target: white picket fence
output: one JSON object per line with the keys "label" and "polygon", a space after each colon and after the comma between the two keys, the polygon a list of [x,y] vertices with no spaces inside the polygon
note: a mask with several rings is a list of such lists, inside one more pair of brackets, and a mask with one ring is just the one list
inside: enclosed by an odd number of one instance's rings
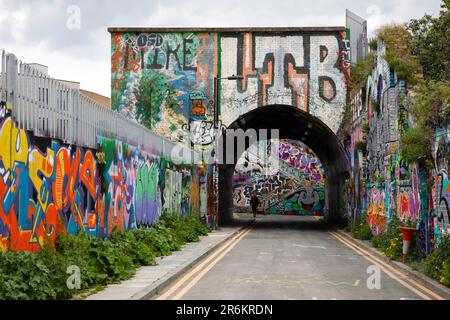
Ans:
{"label": "white picket fence", "polygon": [[[68,144],[73,144],[90,148],[96,148],[98,136],[110,137],[126,142],[152,154],[187,163],[192,163],[193,159],[198,159],[197,153],[188,148],[182,147],[178,144],[153,133],[145,127],[116,112],[104,107],[93,100],[81,94],[79,90],[67,86],[60,81],[52,78],[26,63],[19,60],[12,54],[0,49],[1,58],[0,89],[0,99],[12,103],[12,116],[20,128],[31,131],[37,136],[59,139]],[[172,152],[176,146],[180,152]]]}

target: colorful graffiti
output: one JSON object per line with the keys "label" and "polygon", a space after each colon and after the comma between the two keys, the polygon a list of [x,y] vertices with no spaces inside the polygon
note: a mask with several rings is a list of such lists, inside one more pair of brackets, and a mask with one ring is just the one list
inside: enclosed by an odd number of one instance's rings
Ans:
{"label": "colorful graffiti", "polygon": [[[285,214],[318,215],[323,214],[324,198],[324,178],[322,166],[316,155],[305,145],[299,141],[287,140],[270,140],[270,142],[260,141],[250,147],[237,163],[233,179],[234,205],[239,210],[248,210],[251,196],[254,192],[259,197],[263,207],[272,214]],[[264,159],[256,155],[262,155]],[[269,156],[266,154],[274,154]]]}
{"label": "colorful graffiti", "polygon": [[437,238],[442,234],[450,234],[450,209],[449,205],[450,201],[450,181],[448,175],[450,154],[449,127],[446,128],[437,128],[435,132],[434,156],[435,162],[436,173],[434,176],[434,201],[432,201],[436,209],[434,221],[434,233]]}
{"label": "colorful graffiti", "polygon": [[137,120],[156,132],[169,138],[173,138],[172,132],[189,124],[190,120],[203,120],[213,113],[212,100],[212,92],[214,73],[214,63],[212,59],[214,47],[214,38],[211,34],[181,33],[149,34],[142,33],[121,33],[112,35],[112,97],[114,109],[133,119]]}
{"label": "colorful graffiti", "polygon": [[[260,32],[222,32],[218,33],[176,32],[155,33],[125,32],[112,32],[111,60],[112,68],[112,102],[113,108],[130,118],[140,122],[157,133],[174,140],[179,138],[173,132],[186,127],[204,132],[196,143],[203,145],[211,143],[212,137],[210,124],[214,119],[214,97],[217,92],[217,108],[220,112],[219,118],[226,127],[244,113],[261,106],[277,104],[291,105],[322,119],[335,133],[338,128],[346,97],[349,65],[345,62],[345,32],[317,30],[317,32],[299,31],[286,33]],[[219,81],[215,92],[214,78],[223,79],[233,75],[243,75],[236,81]]]}
{"label": "colorful graffiti", "polygon": [[291,166],[295,168],[301,172],[302,176],[307,177],[306,180],[316,183],[324,183],[323,170],[320,161],[316,155],[307,146],[302,143],[297,143],[291,140],[281,140],[279,144],[279,158],[284,161]]}
{"label": "colorful graffiti", "polygon": [[50,145],[36,139],[42,147],[32,143],[29,135],[24,131],[15,127],[10,117],[3,119],[0,129],[0,136],[2,143],[0,151],[0,172],[2,176],[0,183],[0,207],[1,225],[0,229],[2,249],[38,251],[46,239],[52,241],[60,234],[66,231],[74,233],[81,229],[89,233],[94,233],[101,236],[106,235],[110,232],[108,223],[116,220],[113,212],[109,213],[106,209],[105,199],[102,193],[101,182],[93,151],[73,146],[60,145],[55,141],[50,141]]}
{"label": "colorful graffiti", "polygon": [[[200,188],[198,171],[190,166],[167,169],[162,164],[160,158],[143,153],[136,148],[114,139],[99,137],[99,151],[64,144],[52,139],[35,137],[30,133],[17,128],[11,118],[7,115],[2,121],[0,127],[0,219],[0,246],[2,251],[17,250],[39,251],[46,241],[53,242],[59,234],[68,232],[73,234],[80,231],[99,237],[108,237],[115,228],[122,230],[134,230],[138,225],[149,226],[156,222],[164,209],[181,214],[191,213],[191,209],[200,214],[200,190],[206,193],[206,188]],[[192,179],[192,169],[196,173]]]}
{"label": "colorful graffiti", "polygon": [[367,205],[366,220],[371,228],[373,234],[378,234],[383,233],[386,229],[386,216],[385,195],[385,191],[384,186],[376,185],[371,186],[367,186],[365,195],[366,197],[365,202],[366,200]]}
{"label": "colorful graffiti", "polygon": [[283,188],[287,182],[287,178],[279,174],[277,174],[270,176],[259,175],[259,174],[246,173],[241,175],[237,174],[233,175],[233,184],[234,204],[239,207],[248,207],[250,204],[250,198],[254,192],[258,197],[262,197],[268,194],[275,192],[279,192],[281,188]]}
{"label": "colorful graffiti", "polygon": [[274,204],[268,208],[268,212],[272,214],[299,215],[309,215],[322,216],[325,203],[325,195],[323,187],[316,187],[314,188],[303,188],[289,195],[282,198],[279,202]]}
{"label": "colorful graffiti", "polygon": [[245,78],[237,83],[226,81],[221,84],[220,102],[223,123],[227,126],[241,115],[258,107],[277,104],[290,105],[310,113],[323,121],[336,133],[345,102],[346,88],[345,74],[348,67],[341,63],[342,57],[341,52],[346,35],[339,32],[333,33],[320,32],[316,33],[301,32],[297,33],[275,34],[268,32],[253,32],[237,34],[221,34],[220,51],[221,75],[239,74]]}

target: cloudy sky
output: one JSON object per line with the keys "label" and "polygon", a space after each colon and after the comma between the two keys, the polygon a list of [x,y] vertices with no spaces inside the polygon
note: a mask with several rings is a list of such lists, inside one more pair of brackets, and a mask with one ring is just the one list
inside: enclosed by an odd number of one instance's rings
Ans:
{"label": "cloudy sky", "polygon": [[[119,26],[171,26],[175,27],[198,26],[211,26],[218,27],[243,26],[345,26],[345,8],[367,19],[369,35],[382,24],[394,22],[405,22],[412,18],[419,18],[426,13],[435,15],[439,12],[441,0],[369,0],[365,1],[343,0],[322,0],[318,1],[304,0],[228,0],[224,1],[210,0],[94,0],[0,0],[0,47],[15,54],[20,59],[27,62],[36,62],[49,66],[49,72],[52,77],[81,82],[81,87],[110,97],[110,37],[106,27]],[[81,19],[77,21],[78,12]]]}

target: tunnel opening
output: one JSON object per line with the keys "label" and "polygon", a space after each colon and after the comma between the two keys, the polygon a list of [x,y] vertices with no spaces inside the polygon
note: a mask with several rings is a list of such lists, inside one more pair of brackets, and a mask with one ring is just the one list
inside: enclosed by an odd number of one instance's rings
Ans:
{"label": "tunnel opening", "polygon": [[[329,223],[336,224],[341,222],[345,215],[343,211],[344,198],[342,193],[344,189],[345,181],[349,176],[349,165],[343,147],[334,132],[318,118],[297,108],[287,105],[271,105],[259,108],[242,115],[229,125],[227,129],[219,138],[219,153],[224,152],[219,158],[233,159],[218,165],[218,200],[219,220],[221,225],[235,222],[234,214],[236,209],[233,199],[233,176],[235,172],[236,166],[244,151],[252,145],[251,139],[247,140],[244,150],[237,148],[233,150],[227,149],[226,141],[230,139],[230,132],[241,129],[243,131],[253,130],[257,131],[256,141],[271,140],[270,130],[278,130],[276,139],[300,141],[310,149],[318,158],[322,166],[325,184],[324,189],[325,202],[323,212],[324,219]],[[265,129],[270,133],[263,135],[258,134]]]}
{"label": "tunnel opening", "polygon": [[300,141],[284,139],[269,139],[258,141],[250,146],[242,155],[237,162],[233,176],[233,202],[236,213],[251,213],[251,195],[256,195],[260,201],[257,209],[258,213],[274,215],[322,216],[325,205],[325,183],[324,170],[318,158],[311,149]]}

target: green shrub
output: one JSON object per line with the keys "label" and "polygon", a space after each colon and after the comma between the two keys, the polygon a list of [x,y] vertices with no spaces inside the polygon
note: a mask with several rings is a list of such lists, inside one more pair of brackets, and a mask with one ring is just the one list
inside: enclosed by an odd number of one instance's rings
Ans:
{"label": "green shrub", "polygon": [[376,51],[378,46],[377,39],[378,38],[372,38],[370,39],[368,44],[370,48],[372,51]]}
{"label": "green shrub", "polygon": [[0,299],[17,300],[23,300],[32,298],[37,300],[50,299],[57,299],[57,294],[54,288],[52,288],[51,278],[53,273],[41,260],[39,255],[27,252],[10,252],[9,254],[0,254]]}
{"label": "green shrub", "polygon": [[414,126],[407,131],[402,134],[400,140],[400,152],[402,159],[406,160],[409,164],[416,163],[424,163],[428,159],[430,159],[431,155],[430,146],[431,136],[432,136],[429,129],[419,126]]}
{"label": "green shrub", "polygon": [[114,230],[109,239],[96,238],[82,233],[75,235],[63,235],[59,236],[54,246],[46,244],[41,252],[37,254],[26,252],[14,252],[0,253],[0,299],[16,300],[35,299],[66,299],[71,297],[79,291],[68,289],[66,283],[69,276],[66,269],[73,264],[80,268],[81,284],[82,290],[112,283],[130,278],[139,266],[156,265],[155,257],[170,254],[174,251],[178,250],[187,242],[198,241],[200,235],[206,235],[209,231],[201,222],[198,216],[191,215],[184,217],[174,214],[163,214],[159,222],[151,228],[140,228],[134,231],[124,231]]}
{"label": "green shrub", "polygon": [[361,218],[357,218],[353,224],[352,223],[351,232],[353,237],[357,239],[364,240],[369,240],[372,238],[371,229],[365,219],[362,222]]}
{"label": "green shrub", "polygon": [[354,147],[355,149],[355,151],[361,151],[363,155],[365,155],[367,150],[367,145],[366,141],[362,140],[360,140],[356,142]]}
{"label": "green shrub", "polygon": [[425,258],[424,263],[424,270],[425,274],[438,281],[442,284],[446,286],[450,286],[450,240],[448,236],[443,236],[439,244],[433,252]]}
{"label": "green shrub", "polygon": [[371,74],[373,70],[376,66],[376,55],[372,52],[370,52],[365,56],[355,65],[351,67],[350,78],[350,82],[349,86],[352,93],[354,93],[358,90],[366,85],[367,79]]}
{"label": "green shrub", "polygon": [[[396,220],[392,220],[389,224],[388,230],[381,234],[374,236],[372,240],[372,245],[379,250],[385,253],[387,257],[393,260],[402,260],[402,251],[403,243],[402,234],[400,230],[399,231],[400,222]],[[414,261],[418,260],[420,256],[418,248],[415,239],[410,243],[409,254],[409,261]]]}

